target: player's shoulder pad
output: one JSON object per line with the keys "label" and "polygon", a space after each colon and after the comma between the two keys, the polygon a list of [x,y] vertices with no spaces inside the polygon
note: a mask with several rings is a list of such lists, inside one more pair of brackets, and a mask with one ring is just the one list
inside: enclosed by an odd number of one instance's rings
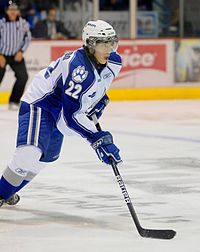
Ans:
{"label": "player's shoulder pad", "polygon": [[108,60],[108,62],[113,63],[118,65],[122,65],[122,59],[120,55],[116,52],[112,52],[109,57]]}

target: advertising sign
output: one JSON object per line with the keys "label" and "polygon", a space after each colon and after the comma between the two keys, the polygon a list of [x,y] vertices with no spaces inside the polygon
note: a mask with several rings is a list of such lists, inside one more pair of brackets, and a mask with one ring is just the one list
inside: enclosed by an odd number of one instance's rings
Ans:
{"label": "advertising sign", "polygon": [[[174,59],[174,47],[173,41],[167,40],[121,40],[118,51],[122,57],[122,62],[123,66],[121,72],[113,83],[111,88],[127,88],[150,87],[157,87],[170,86],[174,85],[174,67],[173,63]],[[63,55],[65,52],[74,50],[82,46],[82,40],[71,40],[69,41],[32,41],[25,55],[29,76],[29,82],[38,71],[48,66],[51,61]],[[0,88],[0,90],[10,90],[14,82],[14,73],[8,68],[6,72],[6,75]]]}
{"label": "advertising sign", "polygon": [[173,44],[169,41],[133,41],[135,42],[125,44],[121,43],[118,50],[122,58],[123,67],[114,85],[116,88],[123,87],[156,87],[169,86],[173,85],[173,53],[172,55]]}
{"label": "advertising sign", "polygon": [[176,54],[175,61],[175,81],[179,83],[186,82],[191,84],[196,82],[200,82],[200,40],[198,39],[188,39],[190,40],[185,40],[175,41],[175,56]]}
{"label": "advertising sign", "polygon": [[[168,86],[173,85],[173,65],[171,61],[171,56],[170,50],[173,51],[173,45],[170,41],[160,42],[161,41],[156,42],[148,41],[144,42],[140,41],[132,42],[134,41],[122,41],[119,46],[118,51],[122,57],[122,63],[123,67],[119,75],[112,84],[112,88],[120,88],[141,87],[145,87]],[[56,58],[60,56],[67,51],[71,51],[75,49],[75,46],[64,46],[51,46],[51,60],[55,60]]]}

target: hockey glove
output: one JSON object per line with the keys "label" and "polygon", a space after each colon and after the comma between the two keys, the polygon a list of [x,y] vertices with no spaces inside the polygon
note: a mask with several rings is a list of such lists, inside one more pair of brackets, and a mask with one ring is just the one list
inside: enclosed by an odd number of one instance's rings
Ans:
{"label": "hockey glove", "polygon": [[111,164],[112,160],[116,163],[118,163],[122,162],[121,158],[119,154],[119,150],[113,143],[113,138],[111,134],[109,132],[105,131],[101,131],[93,134],[92,139],[90,139],[91,145],[95,151],[96,151],[97,155],[101,161],[109,165]]}
{"label": "hockey glove", "polygon": [[88,118],[91,120],[92,120],[92,115],[95,114],[96,114],[97,119],[99,119],[101,116],[103,112],[103,111],[109,102],[109,97],[105,94],[101,99],[94,107],[92,110],[87,113]]}

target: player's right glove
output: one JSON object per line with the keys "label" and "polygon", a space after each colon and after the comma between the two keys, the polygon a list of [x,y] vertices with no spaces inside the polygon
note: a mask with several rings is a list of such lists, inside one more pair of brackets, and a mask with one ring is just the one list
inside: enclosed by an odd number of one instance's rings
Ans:
{"label": "player's right glove", "polygon": [[96,152],[100,160],[105,163],[109,165],[111,164],[112,160],[116,163],[118,163],[122,162],[121,158],[119,154],[119,149],[113,143],[113,138],[111,134],[109,132],[105,131],[101,131],[93,134],[91,139],[89,139],[91,145]]}
{"label": "player's right glove", "polygon": [[94,107],[92,110],[87,113],[88,118],[91,120],[92,120],[92,115],[95,114],[98,120],[100,118],[103,112],[103,111],[109,102],[109,97],[105,94],[101,99]]}

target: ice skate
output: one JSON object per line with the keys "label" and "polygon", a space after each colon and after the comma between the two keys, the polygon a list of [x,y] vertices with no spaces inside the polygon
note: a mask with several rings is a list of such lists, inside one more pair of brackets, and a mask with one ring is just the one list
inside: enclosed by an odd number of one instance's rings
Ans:
{"label": "ice skate", "polygon": [[5,200],[0,197],[0,207],[2,207],[5,202]]}
{"label": "ice skate", "polygon": [[5,201],[6,204],[11,205],[16,205],[20,200],[20,196],[19,195],[15,193],[14,195],[13,193],[12,197],[11,195],[9,199]]}
{"label": "ice skate", "polygon": [[4,204],[11,205],[15,205],[19,202],[20,198],[21,197],[17,194],[13,194],[9,199],[5,200],[4,199],[0,197],[0,206],[1,208]]}

